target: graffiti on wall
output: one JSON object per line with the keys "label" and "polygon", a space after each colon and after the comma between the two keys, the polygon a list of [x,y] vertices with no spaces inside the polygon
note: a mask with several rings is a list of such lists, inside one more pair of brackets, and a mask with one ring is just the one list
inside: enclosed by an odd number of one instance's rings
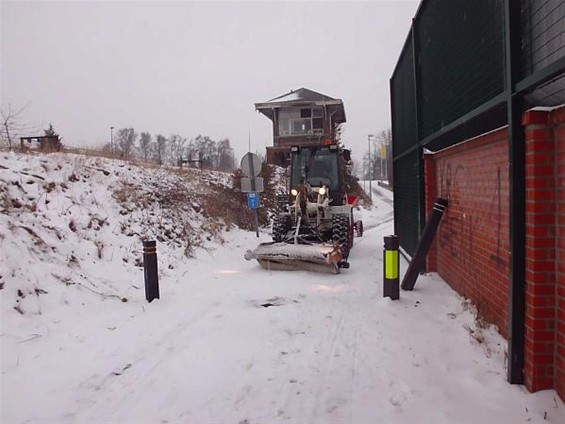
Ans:
{"label": "graffiti on wall", "polygon": [[439,246],[453,257],[457,259],[458,263],[466,269],[472,270],[476,266],[481,264],[477,263],[478,258],[474,251],[478,227],[485,214],[490,214],[497,221],[496,238],[496,248],[489,257],[496,266],[504,266],[505,262],[502,255],[502,200],[500,167],[497,171],[497,181],[495,191],[491,201],[489,201],[486,210],[480,213],[465,206],[464,199],[470,195],[467,191],[469,176],[465,167],[459,164],[455,166],[447,161],[438,163],[438,173],[439,179],[438,183],[439,195],[447,199],[449,206],[441,222],[438,236]]}
{"label": "graffiti on wall", "polygon": [[497,169],[497,183],[495,192],[494,197],[495,197],[497,229],[497,234],[496,251],[491,255],[491,259],[498,265],[503,266],[505,265],[505,261],[502,256],[501,236],[502,232],[502,204],[501,181],[501,171],[499,166]]}
{"label": "graffiti on wall", "polygon": [[454,167],[448,162],[446,163],[441,163],[439,168],[440,182],[439,186],[440,192],[440,196],[447,199],[449,205],[447,214],[443,218],[440,228],[439,237],[439,244],[444,249],[453,257],[465,268],[471,268],[474,266],[473,245],[476,226],[478,222],[478,217],[474,217],[470,214],[464,211],[461,202],[461,190],[464,189],[464,183],[466,179],[466,168],[460,164]]}

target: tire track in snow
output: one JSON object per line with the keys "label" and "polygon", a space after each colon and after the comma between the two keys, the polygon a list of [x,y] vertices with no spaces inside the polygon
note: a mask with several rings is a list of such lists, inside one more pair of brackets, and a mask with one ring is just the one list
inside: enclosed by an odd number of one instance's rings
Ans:
{"label": "tire track in snow", "polygon": [[382,221],[377,224],[370,224],[365,227],[365,231],[368,231],[379,228],[385,224],[390,222],[393,221],[394,217],[393,215],[393,211],[392,211],[388,213],[383,217]]}
{"label": "tire track in snow", "polygon": [[[373,188],[372,191],[378,198],[378,199],[384,203],[388,206],[390,206],[390,211],[386,212],[383,216],[380,222],[376,224],[370,224],[365,226],[365,231],[369,231],[382,226],[390,222],[394,219],[394,209],[393,211],[394,204],[393,200],[387,197],[382,191],[377,188]],[[388,207],[385,207],[384,210],[388,209]]]}
{"label": "tire track in snow", "polygon": [[[337,341],[340,340],[343,327],[345,308],[345,303],[343,300],[339,301],[334,298],[333,304],[339,303],[338,317],[334,324],[329,326],[329,328],[324,338],[324,346],[328,340],[329,344],[325,358],[325,365],[322,374],[319,378],[313,394],[315,400],[315,404],[309,422],[320,422],[319,409],[322,404],[322,397],[327,388],[328,375],[333,371],[333,366],[336,353]],[[335,412],[335,407],[332,411],[330,412]],[[336,408],[340,406],[337,404]]]}
{"label": "tire track in snow", "polygon": [[[99,420],[120,421],[125,417],[114,415],[114,411],[123,411],[123,408],[111,406],[126,403],[134,404],[143,403],[141,398],[153,388],[153,383],[159,380],[159,376],[163,371],[161,365],[173,359],[173,354],[178,357],[180,355],[188,361],[194,352],[188,343],[179,346],[179,340],[191,340],[190,333],[196,334],[198,324],[210,320],[209,316],[215,313],[215,307],[208,310],[181,314],[178,319],[171,317],[171,327],[156,336],[149,334],[150,343],[142,345],[142,349],[136,350],[129,363],[130,367],[122,373],[118,373],[114,370],[107,370],[103,373],[97,371],[77,386],[76,408],[74,412],[68,415],[77,421]],[[92,417],[92,413],[98,411],[97,405],[101,403],[105,404],[109,415]],[[151,333],[157,332],[158,328],[151,328]],[[137,387],[136,391],[131,391],[131,387]]]}
{"label": "tire track in snow", "polygon": [[384,195],[378,188],[373,188],[372,191],[374,193],[385,203],[386,203],[392,207],[394,206],[394,204],[393,200]]}
{"label": "tire track in snow", "polygon": [[349,404],[347,422],[353,422],[355,417],[354,418],[355,410],[355,404],[357,397],[357,392],[358,386],[357,379],[358,359],[359,355],[358,348],[359,345],[360,309],[356,309],[354,322],[353,325],[354,331],[352,348],[353,348],[352,356],[351,373],[351,380],[349,396]]}

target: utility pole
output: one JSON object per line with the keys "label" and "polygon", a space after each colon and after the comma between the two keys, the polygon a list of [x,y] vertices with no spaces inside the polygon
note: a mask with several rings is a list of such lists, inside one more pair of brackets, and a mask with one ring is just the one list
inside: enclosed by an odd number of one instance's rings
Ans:
{"label": "utility pole", "polygon": [[110,126],[111,134],[111,151],[112,155],[114,154],[113,141],[113,132],[114,126]]}
{"label": "utility pole", "polygon": [[369,134],[368,136],[368,140],[369,166],[369,189],[370,199],[372,203],[372,162],[370,144],[371,146],[371,138],[375,136],[373,134]]}
{"label": "utility pole", "polygon": [[384,141],[382,141],[381,148],[380,166],[381,182],[383,182],[383,155],[384,157],[383,153],[385,148]]}
{"label": "utility pole", "polygon": [[383,153],[384,173],[384,177],[387,182],[387,184],[389,179],[388,176],[388,151],[388,144],[385,143],[384,146]]}

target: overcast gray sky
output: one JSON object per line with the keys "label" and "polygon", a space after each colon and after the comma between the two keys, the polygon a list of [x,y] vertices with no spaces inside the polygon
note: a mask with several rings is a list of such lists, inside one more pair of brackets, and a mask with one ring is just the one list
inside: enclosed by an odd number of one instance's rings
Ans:
{"label": "overcast gray sky", "polygon": [[320,1],[264,2],[121,1],[15,2],[1,0],[0,4],[1,24],[1,103],[16,108],[29,104],[22,118],[45,129],[51,122],[68,146],[93,146],[109,142],[111,126],[167,135],[177,133],[190,139],[202,134],[217,140],[228,136],[238,158],[247,151],[250,131],[252,152],[272,144],[271,121],[254,111],[254,103],[266,101],[295,89],[303,87],[343,100],[347,118],[342,139],[358,159],[367,150],[367,135],[390,127],[389,80],[420,1],[370,1],[324,2]]}

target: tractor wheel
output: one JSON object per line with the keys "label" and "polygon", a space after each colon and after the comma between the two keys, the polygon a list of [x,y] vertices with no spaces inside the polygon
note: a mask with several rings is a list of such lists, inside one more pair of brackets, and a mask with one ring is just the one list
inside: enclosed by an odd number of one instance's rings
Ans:
{"label": "tractor wheel", "polygon": [[281,214],[274,217],[272,227],[272,236],[274,242],[280,242],[284,240],[287,234],[291,227],[291,218],[289,214]]}
{"label": "tractor wheel", "polygon": [[333,242],[338,242],[341,246],[344,259],[347,258],[351,247],[351,242],[350,238],[351,234],[349,222],[349,216],[346,214],[335,214],[332,218],[332,238]]}

